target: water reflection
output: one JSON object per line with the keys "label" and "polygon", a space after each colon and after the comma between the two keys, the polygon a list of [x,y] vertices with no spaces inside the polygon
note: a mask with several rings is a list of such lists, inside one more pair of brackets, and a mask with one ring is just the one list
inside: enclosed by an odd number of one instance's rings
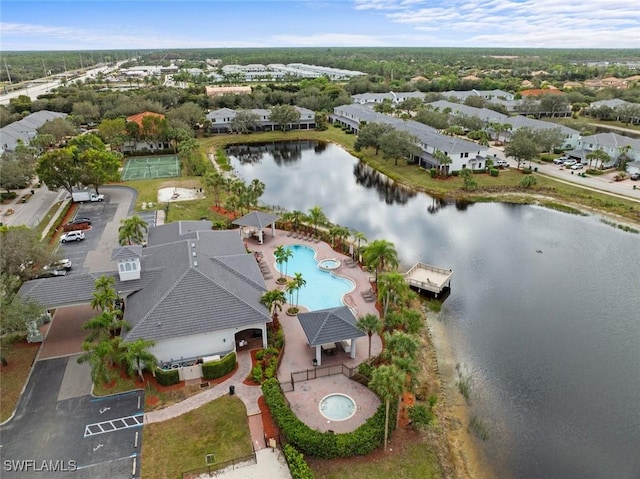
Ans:
{"label": "water reflection", "polygon": [[409,199],[416,196],[415,192],[396,184],[393,180],[386,176],[381,174],[368,165],[362,162],[359,162],[353,166],[353,172],[357,184],[362,185],[368,188],[376,190],[379,198],[389,205],[396,204],[406,204]]}
{"label": "water reflection", "polygon": [[242,164],[255,164],[261,162],[266,153],[276,162],[276,164],[280,166],[291,164],[300,161],[303,151],[313,149],[316,153],[320,153],[326,149],[326,143],[307,140],[264,143],[259,143],[243,145],[234,145],[227,147],[226,154],[235,158]]}

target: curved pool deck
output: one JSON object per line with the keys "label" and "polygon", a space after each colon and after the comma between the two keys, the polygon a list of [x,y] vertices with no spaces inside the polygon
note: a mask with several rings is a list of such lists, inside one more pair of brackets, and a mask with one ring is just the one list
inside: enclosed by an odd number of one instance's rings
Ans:
{"label": "curved pool deck", "polygon": [[[379,315],[374,303],[366,303],[360,293],[371,289],[370,274],[358,267],[350,268],[344,263],[348,256],[339,253],[332,249],[329,244],[322,241],[318,243],[305,241],[288,236],[286,231],[276,229],[276,236],[272,238],[270,229],[265,229],[266,234],[264,244],[260,245],[253,241],[246,241],[247,248],[251,251],[261,252],[265,262],[270,266],[272,279],[265,279],[267,290],[284,288],[275,282],[279,275],[277,270],[273,253],[278,246],[285,246],[297,244],[308,246],[316,250],[316,260],[331,259],[339,259],[343,265],[333,273],[353,280],[355,289],[343,297],[343,302],[352,309],[357,318],[369,313]],[[284,313],[286,305],[280,315],[281,324],[283,325],[286,343],[285,352],[278,371],[278,378],[281,382],[290,380],[290,373],[312,368],[312,361],[315,357],[315,349],[308,346],[306,336],[297,318],[288,316]],[[356,339],[356,359],[351,359],[348,353],[340,351],[335,356],[326,356],[322,358],[322,365],[344,364],[350,367],[355,367],[368,358],[368,336]],[[372,338],[372,356],[379,354],[383,348],[379,336],[375,335]],[[299,310],[306,312],[305,307],[301,305]]]}

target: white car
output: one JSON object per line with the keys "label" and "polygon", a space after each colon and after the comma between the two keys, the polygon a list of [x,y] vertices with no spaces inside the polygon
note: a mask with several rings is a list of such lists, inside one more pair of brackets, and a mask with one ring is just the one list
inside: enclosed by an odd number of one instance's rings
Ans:
{"label": "white car", "polygon": [[575,170],[581,169],[585,166],[581,163],[576,163],[570,167],[572,168],[570,169]]}
{"label": "white car", "polygon": [[562,164],[565,166],[572,166],[576,164],[577,162],[576,160],[570,159],[568,160],[567,160]]}
{"label": "white car", "polygon": [[76,230],[75,231],[71,231],[66,233],[62,235],[60,239],[61,243],[63,243],[71,241],[77,241],[84,240],[85,236],[84,231],[80,231]]}
{"label": "white car", "polygon": [[558,158],[553,160],[553,163],[559,165],[563,165],[566,160],[567,162],[567,158],[565,157],[560,157]]}

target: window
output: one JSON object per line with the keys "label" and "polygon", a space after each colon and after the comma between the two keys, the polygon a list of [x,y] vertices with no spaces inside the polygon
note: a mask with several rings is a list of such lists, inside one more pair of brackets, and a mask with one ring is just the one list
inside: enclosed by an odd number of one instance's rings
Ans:
{"label": "window", "polygon": [[463,164],[462,167],[462,169],[465,169],[467,165],[465,164]]}
{"label": "window", "polygon": [[123,263],[121,263],[120,262],[119,267],[120,272],[124,272],[125,268]]}
{"label": "window", "polygon": [[125,271],[131,271],[132,267],[131,269],[131,264],[127,262],[126,264],[125,262]]}
{"label": "window", "polygon": [[137,264],[138,263],[134,262],[132,264],[132,270],[135,271],[137,270]]}

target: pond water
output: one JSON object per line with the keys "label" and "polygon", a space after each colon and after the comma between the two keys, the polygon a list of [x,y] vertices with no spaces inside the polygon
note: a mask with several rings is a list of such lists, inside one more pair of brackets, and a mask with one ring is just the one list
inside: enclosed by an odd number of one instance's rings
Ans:
{"label": "pond water", "polygon": [[594,217],[573,216],[537,207],[486,203],[472,205],[448,203],[400,188],[335,145],[307,141],[228,150],[237,174],[247,180],[258,178],[266,184],[263,202],[305,212],[318,205],[332,222],[363,232],[369,240],[384,238],[396,243],[403,271],[418,261],[453,269],[452,290],[441,315],[463,374],[471,379],[471,410],[488,426],[489,438],[483,445],[500,478],[640,478],[640,236],[613,229]]}

